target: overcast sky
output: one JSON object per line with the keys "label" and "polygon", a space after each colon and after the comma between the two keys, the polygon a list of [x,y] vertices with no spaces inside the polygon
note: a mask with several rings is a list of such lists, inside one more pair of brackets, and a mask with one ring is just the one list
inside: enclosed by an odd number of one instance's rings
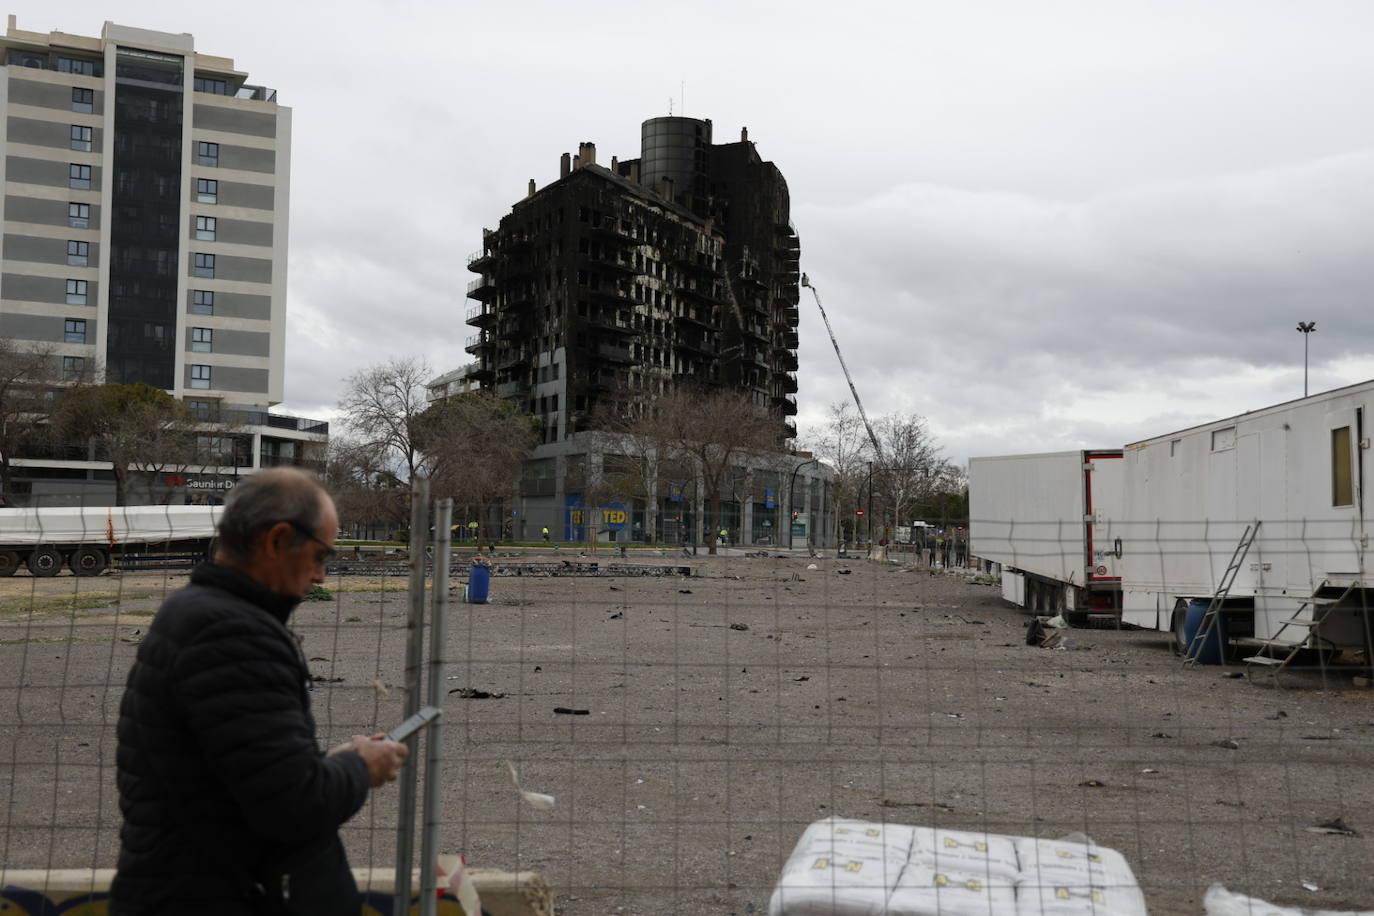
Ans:
{"label": "overcast sky", "polygon": [[[733,142],[741,126],[788,179],[804,269],[816,283],[869,413],[923,414],[950,457],[1117,445],[1302,395],[1303,342],[1295,323],[1311,319],[1311,388],[1314,392],[1374,378],[1374,25],[1374,4],[1360,0],[1129,2],[748,2],[605,4],[550,2],[238,3],[11,1],[20,29],[98,34],[103,21],[195,35],[197,51],[229,57],[294,110],[286,410],[329,417],[349,372],[392,355],[421,354],[440,372],[465,364],[465,258],[534,180],[542,186],[556,179],[559,155],[590,139],[602,160],[637,157],[640,121],[670,112],[714,120],[716,142]],[[810,293],[803,290],[798,424],[805,439],[848,392]]]}

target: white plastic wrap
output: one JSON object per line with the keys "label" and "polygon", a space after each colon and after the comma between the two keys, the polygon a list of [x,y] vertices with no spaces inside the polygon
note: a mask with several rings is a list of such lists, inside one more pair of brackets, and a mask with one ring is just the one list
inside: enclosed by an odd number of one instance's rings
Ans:
{"label": "white plastic wrap", "polygon": [[789,858],[770,901],[769,916],[1086,916],[1147,916],[1144,898],[1125,859],[1117,851],[1090,844],[828,818],[809,825]]}

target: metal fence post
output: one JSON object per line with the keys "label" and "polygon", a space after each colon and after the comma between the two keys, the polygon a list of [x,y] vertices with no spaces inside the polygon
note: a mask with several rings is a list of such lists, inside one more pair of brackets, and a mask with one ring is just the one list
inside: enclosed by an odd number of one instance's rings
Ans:
{"label": "metal fence post", "polygon": [[[446,615],[448,611],[450,552],[453,499],[447,498],[436,503],[432,592],[427,706],[442,709],[445,696]],[[443,715],[439,715],[428,726],[425,739],[426,752],[420,873],[421,877],[420,916],[433,916],[437,913],[436,874],[441,811]]]}
{"label": "metal fence post", "polygon": [[[425,574],[428,522],[429,481],[418,477],[412,484],[411,524],[408,543],[410,564],[405,681],[404,717],[408,718],[419,710],[422,669],[425,601]],[[413,765],[403,767],[399,783],[397,842],[393,912],[399,914],[409,912],[418,776],[417,768]],[[413,758],[417,739],[413,734],[407,741]]]}

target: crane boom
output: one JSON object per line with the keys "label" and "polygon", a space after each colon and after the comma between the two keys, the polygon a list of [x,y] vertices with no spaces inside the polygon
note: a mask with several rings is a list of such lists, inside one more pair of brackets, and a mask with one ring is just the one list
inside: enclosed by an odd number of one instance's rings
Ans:
{"label": "crane boom", "polygon": [[850,372],[844,359],[836,336],[826,314],[816,287],[809,280],[804,272],[801,279],[801,285],[811,290],[851,392],[853,398],[874,450],[879,467],[885,463],[883,452],[877,436],[867,416]]}

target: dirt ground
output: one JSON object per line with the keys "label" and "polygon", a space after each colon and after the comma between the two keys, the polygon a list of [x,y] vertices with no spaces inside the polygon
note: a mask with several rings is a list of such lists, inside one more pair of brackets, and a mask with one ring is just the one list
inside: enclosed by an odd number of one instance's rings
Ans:
{"label": "dirt ground", "polygon": [[[1212,882],[1283,904],[1346,909],[1374,905],[1374,692],[1352,687],[1350,673],[1285,675],[1280,687],[1235,677],[1236,668],[1182,668],[1162,633],[1074,629],[1059,650],[1025,646],[1025,617],[974,576],[835,559],[649,556],[629,562],[688,563],[692,578],[495,578],[489,605],[452,604],[448,617],[442,851],[464,852],[473,866],[542,872],[563,914],[762,914],[783,863],[806,824],[830,815],[1042,837],[1081,832],[1124,853],[1156,914],[1201,914],[1201,895]],[[0,581],[0,862],[13,867],[113,867],[119,819],[114,787],[114,725],[125,673],[153,609],[184,576],[138,575]],[[403,580],[338,579],[331,600],[304,603],[293,618],[318,680],[314,708],[326,742],[393,725],[402,704],[406,599]],[[398,789],[381,790],[344,832],[355,864],[391,865]],[[556,796],[553,809],[535,809],[517,795],[504,762],[513,762],[525,789]],[[1355,835],[1309,830],[1337,822]]]}

